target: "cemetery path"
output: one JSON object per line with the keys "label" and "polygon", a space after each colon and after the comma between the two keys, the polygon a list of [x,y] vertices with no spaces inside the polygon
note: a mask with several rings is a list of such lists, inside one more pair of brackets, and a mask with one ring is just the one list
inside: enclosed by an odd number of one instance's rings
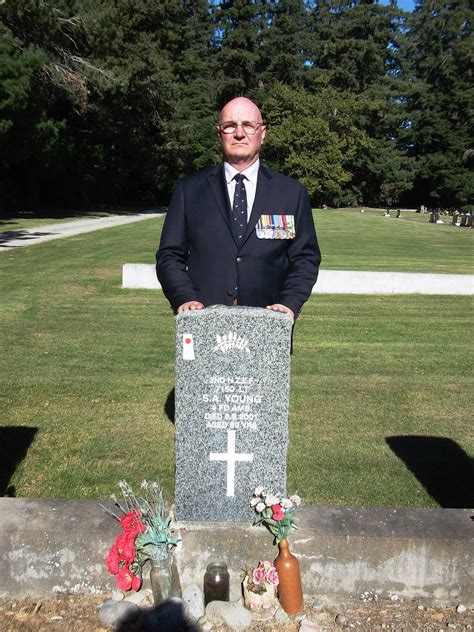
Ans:
{"label": "cemetery path", "polygon": [[112,215],[105,217],[97,217],[75,220],[68,222],[47,224],[27,229],[15,230],[0,233],[0,251],[5,250],[10,250],[14,248],[32,245],[43,242],[66,237],[145,220],[161,216],[163,214],[156,211],[151,210],[135,214],[126,214]]}

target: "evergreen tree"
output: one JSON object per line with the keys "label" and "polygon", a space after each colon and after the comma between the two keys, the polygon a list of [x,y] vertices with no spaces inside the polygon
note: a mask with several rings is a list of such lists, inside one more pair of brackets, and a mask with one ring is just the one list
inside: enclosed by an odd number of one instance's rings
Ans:
{"label": "evergreen tree", "polygon": [[394,41],[397,31],[396,17],[400,14],[393,5],[381,5],[369,0],[320,0],[310,15],[310,35],[308,52],[312,63],[313,75],[316,79],[323,77],[335,88],[360,93],[365,91],[369,86],[376,84],[392,70],[393,60]]}
{"label": "evergreen tree", "polygon": [[300,88],[291,88],[282,84],[277,84],[264,104],[265,119],[268,125],[268,132],[262,154],[271,167],[299,180],[307,187],[312,201],[317,204],[342,205],[356,203],[358,193],[350,188],[351,174],[345,165],[358,154],[363,153],[371,147],[371,140],[354,123],[361,111],[365,109],[367,104],[361,99],[350,93],[341,93],[330,87],[321,90],[316,94],[311,94]]}
{"label": "evergreen tree", "polygon": [[260,91],[265,89],[269,90],[276,81],[291,86],[303,86],[304,82],[306,67],[305,68],[308,30],[308,22],[309,13],[303,0],[271,0],[265,3],[265,12],[259,39],[259,58],[257,64],[257,71]]}
{"label": "evergreen tree", "polygon": [[411,84],[411,90],[407,97],[410,121],[405,140],[408,150],[416,158],[417,172],[412,200],[426,205],[441,206],[451,206],[472,203],[474,196],[474,176],[466,156],[472,148],[474,91],[472,81],[472,53],[474,46],[472,31],[474,12],[468,0],[428,0],[418,2],[409,22],[404,47],[404,71]]}
{"label": "evergreen tree", "polygon": [[82,53],[83,30],[81,20],[71,12],[70,2],[59,0],[54,5],[35,0],[13,0],[0,6],[0,154],[2,158],[0,180],[3,206],[10,208],[12,204],[35,208],[44,196],[41,191],[46,189],[54,195],[67,179],[67,163],[71,161],[76,149],[68,132],[70,122],[82,116],[88,102],[87,73],[92,68]]}
{"label": "evergreen tree", "polygon": [[399,139],[400,131],[405,124],[406,117],[402,96],[404,88],[400,73],[399,54],[399,36],[404,24],[404,14],[394,5],[380,5],[371,1],[321,0],[311,13],[311,90],[318,91],[320,86],[330,85],[339,91],[359,95],[366,104],[365,109],[359,111],[355,125],[373,140],[366,150],[347,157],[346,168],[352,175],[348,188],[359,203],[387,204],[387,200],[396,201],[406,191],[410,189],[413,175],[413,165]]}
{"label": "evergreen tree", "polygon": [[213,11],[215,26],[213,44],[215,51],[216,80],[220,85],[219,105],[222,106],[230,99],[240,95],[250,96],[259,86],[258,70],[259,66],[259,43],[262,31],[265,27],[265,2],[261,3],[257,0],[223,0],[214,4]]}

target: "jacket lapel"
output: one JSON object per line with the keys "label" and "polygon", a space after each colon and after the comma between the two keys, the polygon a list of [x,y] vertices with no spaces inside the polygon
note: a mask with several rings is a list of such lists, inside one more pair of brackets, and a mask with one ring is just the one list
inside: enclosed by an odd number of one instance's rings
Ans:
{"label": "jacket lapel", "polygon": [[271,191],[271,186],[272,174],[264,167],[260,165],[258,176],[256,194],[250,218],[247,226],[247,230],[241,245],[246,242],[252,233],[261,214],[268,206],[268,200],[270,199]]}
{"label": "jacket lapel", "polygon": [[221,164],[212,169],[208,177],[209,184],[218,208],[235,242],[235,238],[230,221],[230,206],[225,181],[223,164]]}

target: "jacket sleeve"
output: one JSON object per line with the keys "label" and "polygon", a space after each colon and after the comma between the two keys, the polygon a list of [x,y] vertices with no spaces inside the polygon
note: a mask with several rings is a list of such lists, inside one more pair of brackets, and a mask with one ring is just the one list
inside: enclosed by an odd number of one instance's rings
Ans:
{"label": "jacket sleeve", "polygon": [[311,294],[312,289],[317,280],[321,256],[316,234],[309,197],[306,188],[301,187],[296,216],[296,232],[288,250],[288,260],[289,266],[287,275],[283,283],[277,302],[289,307],[297,317],[304,304]]}
{"label": "jacket sleeve", "polygon": [[157,276],[166,297],[175,311],[185,302],[197,300],[191,281],[187,273],[188,247],[185,211],[185,196],[183,184],[179,182],[170,202],[161,236],[160,245],[156,255],[156,268]]}

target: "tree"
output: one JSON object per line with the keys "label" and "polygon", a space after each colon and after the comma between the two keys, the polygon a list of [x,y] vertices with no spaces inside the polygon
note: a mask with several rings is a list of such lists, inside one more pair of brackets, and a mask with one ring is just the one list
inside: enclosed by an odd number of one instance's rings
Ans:
{"label": "tree", "polygon": [[35,207],[41,199],[41,187],[56,177],[61,178],[65,173],[67,163],[72,157],[75,148],[67,133],[68,121],[81,115],[86,106],[88,98],[86,75],[90,68],[81,51],[83,34],[81,21],[73,15],[67,2],[59,0],[55,6],[36,0],[17,0],[0,5],[0,109],[2,120],[0,127],[0,153],[2,157],[2,171],[0,183],[3,192],[2,199],[5,206],[15,201],[26,206]]}
{"label": "tree", "polygon": [[311,41],[310,52],[311,64],[309,89],[316,92],[323,86],[329,85],[342,93],[348,94],[366,104],[364,108],[359,110],[353,124],[374,141],[367,145],[365,150],[346,157],[345,166],[352,176],[346,187],[354,193],[354,198],[365,204],[387,204],[387,198],[397,199],[406,191],[410,189],[413,172],[411,161],[399,140],[399,132],[405,126],[406,116],[402,97],[404,87],[400,72],[399,51],[399,36],[404,24],[404,14],[394,5],[380,5],[374,2],[358,0],[322,0],[312,10],[310,20]]}
{"label": "tree", "polygon": [[264,156],[271,166],[302,182],[307,188],[313,203],[336,205],[356,202],[357,193],[345,187],[351,181],[351,174],[346,167],[346,163],[358,153],[363,152],[372,145],[368,136],[354,125],[358,113],[365,107],[365,103],[352,95],[340,93],[332,88],[328,87],[316,94],[311,94],[300,88],[291,88],[278,83],[264,104],[265,119],[269,127],[264,148]]}
{"label": "tree", "polygon": [[265,14],[264,9],[257,0],[223,0],[215,4],[213,11],[215,26],[213,41],[215,52],[216,81],[220,83],[220,94],[219,103],[221,107],[231,98],[242,95],[249,95],[259,87],[258,71],[259,57],[259,41],[260,35],[265,26]]}
{"label": "tree", "polygon": [[277,81],[289,86],[303,86],[306,72],[305,64],[307,52],[308,19],[309,13],[303,0],[271,0],[262,7],[262,26],[259,36],[258,59],[256,67],[259,83],[259,93],[263,91],[269,91]]}
{"label": "tree", "polygon": [[474,176],[468,162],[464,159],[466,152],[472,149],[474,91],[472,81],[472,53],[474,46],[472,31],[474,12],[466,0],[430,0],[418,2],[408,24],[409,28],[404,43],[404,72],[411,82],[411,89],[407,97],[410,124],[407,130],[406,144],[410,153],[416,160],[417,168],[413,198],[425,204],[437,206],[449,206],[467,204],[474,198]]}

